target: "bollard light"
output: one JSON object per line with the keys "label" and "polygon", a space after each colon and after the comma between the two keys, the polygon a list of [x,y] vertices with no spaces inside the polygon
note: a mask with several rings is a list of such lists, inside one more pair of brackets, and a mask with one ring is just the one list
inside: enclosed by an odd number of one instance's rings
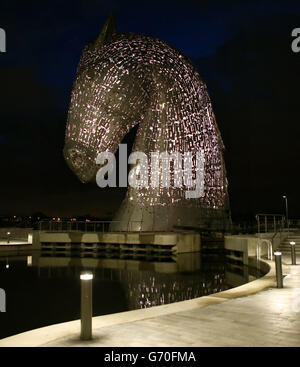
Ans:
{"label": "bollard light", "polygon": [[84,272],[80,274],[81,284],[81,340],[88,340],[92,339],[92,286],[93,274],[90,272]]}
{"label": "bollard light", "polygon": [[283,280],[282,269],[282,265],[281,256],[282,256],[281,252],[277,251],[275,252],[274,253],[275,258],[276,276],[277,284],[277,288],[283,288]]}
{"label": "bollard light", "polygon": [[296,265],[296,245],[295,247],[296,243],[293,241],[290,242],[291,248],[291,255],[292,265]]}
{"label": "bollard light", "polygon": [[9,237],[11,233],[12,232],[7,232],[7,243],[11,242],[10,241],[9,238],[11,237]]}
{"label": "bollard light", "polygon": [[80,275],[80,279],[83,280],[92,280],[93,278],[93,274],[91,273],[83,273]]}

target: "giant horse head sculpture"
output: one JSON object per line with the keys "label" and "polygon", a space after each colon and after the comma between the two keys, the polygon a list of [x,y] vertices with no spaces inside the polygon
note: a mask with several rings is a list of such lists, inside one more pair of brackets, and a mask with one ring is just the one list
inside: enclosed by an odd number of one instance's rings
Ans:
{"label": "giant horse head sculpture", "polygon": [[[115,33],[113,17],[109,17],[98,38],[85,47],[82,54],[72,92],[65,137],[64,157],[69,166],[82,182],[89,182],[94,180],[99,167],[96,162],[98,154],[102,152],[116,152],[123,138],[135,125],[139,124],[132,151],[142,151],[148,156],[153,152],[189,152],[193,154],[200,151],[204,152],[204,183],[202,196],[198,198],[186,198],[185,189],[181,187],[166,187],[162,185],[139,187],[129,187],[125,198],[115,218],[118,222],[118,230],[169,230],[176,226],[224,228],[230,223],[226,173],[223,157],[223,145],[205,84],[190,61],[177,50],[160,40],[148,36],[133,34],[119,34]],[[196,164],[193,160],[193,174],[197,173]]]}

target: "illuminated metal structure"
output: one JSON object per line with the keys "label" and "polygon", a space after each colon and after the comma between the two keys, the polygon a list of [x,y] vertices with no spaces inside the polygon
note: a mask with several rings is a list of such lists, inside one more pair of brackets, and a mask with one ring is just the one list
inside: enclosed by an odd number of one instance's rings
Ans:
{"label": "illuminated metal structure", "polygon": [[[160,184],[156,187],[149,186],[138,188],[129,187],[125,198],[114,220],[121,221],[117,228],[125,231],[136,230],[170,230],[175,226],[184,226],[223,229],[228,227],[230,217],[226,174],[223,153],[224,146],[219,132],[206,86],[191,62],[177,50],[161,40],[147,36],[129,33],[125,34],[117,34],[114,29],[114,22],[111,16],[106,22],[98,38],[84,47],[73,87],[66,131],[64,156],[69,166],[82,182],[94,181],[99,166],[95,163],[99,153],[107,151],[115,153],[123,137],[137,124],[139,125],[132,151],[143,151],[150,159],[150,152],[190,152],[194,155],[199,151],[203,151],[205,159],[204,195],[199,198],[187,199],[185,195],[186,187],[164,187]],[[197,172],[195,161],[193,161],[193,178]],[[171,178],[175,168],[171,163]]]}

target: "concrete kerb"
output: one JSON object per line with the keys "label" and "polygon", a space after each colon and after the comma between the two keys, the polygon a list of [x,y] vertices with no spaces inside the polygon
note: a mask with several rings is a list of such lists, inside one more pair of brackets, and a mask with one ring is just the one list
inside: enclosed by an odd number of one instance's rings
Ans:
{"label": "concrete kerb", "polygon": [[[261,260],[269,266],[269,271],[262,277],[237,287],[221,292],[210,295],[188,300],[165,305],[158,306],[151,308],[128,311],[114,314],[93,317],[93,329],[95,330],[104,327],[133,322],[157,317],[161,316],[213,305],[228,301],[235,298],[247,296],[261,291],[267,288],[276,286],[275,267],[273,261]],[[5,338],[0,340],[0,347],[41,347],[44,345],[66,337],[75,338],[79,336],[80,332],[80,319],[72,321],[48,326],[32,330]]]}

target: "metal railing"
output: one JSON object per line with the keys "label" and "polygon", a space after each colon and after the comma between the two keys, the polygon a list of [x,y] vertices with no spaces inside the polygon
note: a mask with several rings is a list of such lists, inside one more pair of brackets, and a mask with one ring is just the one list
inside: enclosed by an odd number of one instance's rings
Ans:
{"label": "metal railing", "polygon": [[281,230],[284,228],[285,216],[280,214],[256,214],[255,219],[256,217],[257,225],[257,233],[268,232],[278,232],[276,231]]}
{"label": "metal railing", "polygon": [[[44,221],[40,221],[38,227],[40,231],[57,232],[70,232],[74,231],[79,232],[92,232],[103,233],[112,231],[117,232],[125,232],[124,230],[118,229],[118,225],[120,221],[51,221],[42,220]],[[131,231],[136,232],[140,231],[141,225],[141,221],[132,221],[128,223],[128,228],[126,231]],[[117,229],[114,228],[114,224],[115,226]]]}

